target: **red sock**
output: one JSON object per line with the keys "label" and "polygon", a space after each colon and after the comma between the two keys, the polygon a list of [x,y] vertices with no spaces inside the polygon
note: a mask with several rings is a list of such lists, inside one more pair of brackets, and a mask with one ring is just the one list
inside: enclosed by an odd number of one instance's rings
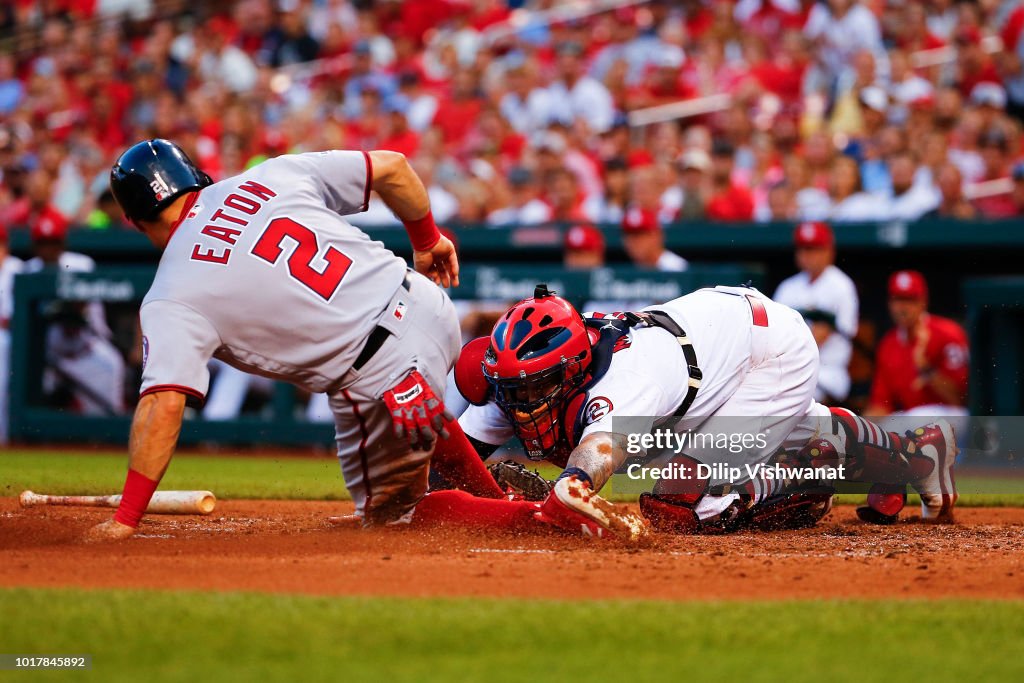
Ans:
{"label": "red sock", "polygon": [[431,467],[454,486],[476,496],[488,498],[504,498],[504,491],[500,488],[467,438],[457,420],[451,420],[445,425],[450,435],[448,439],[439,439],[431,459]]}
{"label": "red sock", "polygon": [[475,497],[464,491],[447,490],[432,492],[426,495],[416,507],[411,524],[420,525],[433,525],[445,523],[467,526],[479,526],[504,529],[520,529],[536,523],[533,518],[533,513],[537,511],[537,504],[526,501],[514,501]]}

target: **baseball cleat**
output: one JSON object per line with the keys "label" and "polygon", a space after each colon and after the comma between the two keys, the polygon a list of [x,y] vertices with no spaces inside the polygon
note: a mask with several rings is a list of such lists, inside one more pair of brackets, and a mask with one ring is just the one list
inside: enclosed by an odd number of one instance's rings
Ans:
{"label": "baseball cleat", "polygon": [[536,516],[539,521],[570,530],[577,530],[584,535],[602,538],[611,536],[636,542],[650,533],[647,521],[642,517],[621,509],[592,491],[588,483],[579,479],[574,475],[557,482]]}
{"label": "baseball cleat", "polygon": [[928,472],[911,482],[912,487],[920,495],[922,503],[921,509],[922,519],[933,521],[952,521],[952,510],[958,498],[953,471],[955,461],[958,451],[952,426],[945,420],[940,420],[906,433],[916,446],[916,453],[930,460],[932,465]]}

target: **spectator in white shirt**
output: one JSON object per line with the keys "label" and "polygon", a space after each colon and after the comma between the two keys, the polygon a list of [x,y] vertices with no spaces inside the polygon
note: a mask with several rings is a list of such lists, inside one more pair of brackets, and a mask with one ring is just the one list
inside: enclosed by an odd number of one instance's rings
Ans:
{"label": "spectator in white shirt", "polygon": [[533,173],[528,169],[521,167],[517,167],[508,172],[508,181],[510,189],[510,204],[506,207],[491,212],[486,219],[491,226],[515,226],[545,223],[550,220],[552,215],[551,208],[538,197],[538,186]]}
{"label": "spectator in white shirt", "polygon": [[847,398],[850,389],[849,364],[852,352],[852,340],[856,334],[858,325],[859,305],[856,289],[850,278],[835,266],[835,241],[830,225],[818,222],[807,222],[798,226],[794,234],[796,265],[801,271],[780,283],[773,297],[777,301],[797,310],[804,316],[819,348],[820,364],[815,399],[826,404],[839,404]]}
{"label": "spectator in white shirt", "polygon": [[438,100],[436,96],[428,92],[423,88],[419,74],[412,70],[401,72],[398,82],[400,93],[407,98],[409,105],[406,115],[409,127],[416,131],[421,132],[429,128],[433,121],[438,107]]}
{"label": "spectator in white shirt", "polygon": [[883,219],[886,201],[862,190],[860,171],[857,163],[852,157],[840,156],[834,161],[829,181],[830,196],[833,202],[830,214],[831,221],[842,222],[874,221]]}
{"label": "spectator in white shirt", "polygon": [[520,134],[529,134],[546,127],[551,117],[551,96],[548,90],[537,87],[535,71],[532,64],[525,61],[515,65],[506,72],[506,83],[508,90],[501,98],[499,108],[503,118]]}
{"label": "spectator in white shirt", "polygon": [[969,100],[971,104],[975,105],[981,120],[981,126],[984,131],[997,124],[997,121],[1005,110],[1007,105],[1007,92],[1000,84],[986,81],[982,81],[971,89]]}
{"label": "spectator in white shirt", "polygon": [[646,70],[664,51],[672,46],[660,40],[657,36],[639,31],[638,20],[638,7],[619,7],[611,13],[611,39],[608,45],[601,49],[593,60],[590,71],[595,77],[603,80],[614,63],[621,60],[626,66],[626,80],[629,85],[635,85],[640,82]]}
{"label": "spectator in white shirt", "polygon": [[827,192],[811,184],[810,179],[810,170],[805,159],[797,154],[792,154],[783,159],[783,169],[786,183],[792,187],[797,208],[797,220],[812,221],[826,220],[831,212],[831,201]]}
{"label": "spectator in white shirt", "polygon": [[615,112],[613,99],[606,87],[600,82],[586,74],[585,64],[582,58],[583,50],[582,46],[576,43],[566,43],[558,47],[558,65],[559,79],[552,83],[548,90],[550,100],[552,121],[571,127],[576,119],[583,119],[592,133],[601,133],[609,129],[613,122]]}
{"label": "spectator in white shirt", "polygon": [[587,219],[595,223],[618,223],[622,220],[629,197],[629,180],[627,163],[622,157],[613,157],[604,164],[603,186],[601,192],[589,195],[584,201],[582,209]]}
{"label": "spectator in white shirt", "polygon": [[893,102],[889,112],[889,120],[894,123],[902,123],[907,120],[911,103],[918,101],[927,100],[934,97],[934,88],[930,81],[916,74],[911,67],[909,56],[904,50],[895,49],[890,52],[891,81],[888,91]]}
{"label": "spectator in white shirt", "polygon": [[780,222],[797,220],[799,216],[799,209],[793,187],[787,181],[783,180],[776,183],[769,188],[765,203],[757,206],[755,210],[755,219],[759,222]]}
{"label": "spectator in white shirt", "polygon": [[202,43],[195,43],[194,48],[198,54],[198,65],[200,74],[207,80],[220,81],[231,91],[237,93],[245,93],[253,89],[257,82],[258,74],[256,66],[248,55],[238,47],[227,42],[227,31],[223,26],[223,22],[213,22],[211,30],[206,34]]}
{"label": "spectator in white shirt", "polygon": [[435,172],[436,164],[430,157],[420,156],[412,161],[413,168],[427,190],[433,217],[438,224],[449,222],[458,212],[458,199],[435,180]]}
{"label": "spectator in white shirt", "polygon": [[828,3],[816,3],[809,15],[804,30],[805,35],[820,46],[821,65],[830,86],[834,82],[858,50],[869,49],[882,62],[885,56],[878,20],[869,8],[855,0],[828,0]]}
{"label": "spectator in white shirt", "polygon": [[938,190],[927,177],[931,174],[918,174],[914,157],[908,152],[899,152],[889,158],[889,166],[892,189],[885,212],[885,219],[914,221],[936,208],[942,199]]}
{"label": "spectator in white shirt", "polygon": [[669,222],[690,219],[703,219],[706,215],[706,207],[710,191],[710,183],[711,157],[702,149],[694,148],[687,150],[680,155],[677,164],[679,171],[679,182],[669,187],[661,196],[661,219]]}

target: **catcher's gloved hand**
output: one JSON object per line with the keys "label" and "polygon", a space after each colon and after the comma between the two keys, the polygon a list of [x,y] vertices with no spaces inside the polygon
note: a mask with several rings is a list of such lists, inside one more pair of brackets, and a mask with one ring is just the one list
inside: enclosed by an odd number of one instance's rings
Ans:
{"label": "catcher's gloved hand", "polygon": [[407,438],[413,450],[429,450],[439,434],[441,438],[448,438],[448,431],[444,428],[445,423],[455,418],[447,412],[441,400],[436,397],[429,385],[419,372],[414,370],[407,377],[394,387],[384,393],[383,398],[392,416],[394,433],[397,438]]}
{"label": "catcher's gloved hand", "polygon": [[553,485],[539,474],[512,460],[506,460],[489,465],[488,470],[500,487],[507,492],[513,495],[514,499],[538,502],[546,499]]}

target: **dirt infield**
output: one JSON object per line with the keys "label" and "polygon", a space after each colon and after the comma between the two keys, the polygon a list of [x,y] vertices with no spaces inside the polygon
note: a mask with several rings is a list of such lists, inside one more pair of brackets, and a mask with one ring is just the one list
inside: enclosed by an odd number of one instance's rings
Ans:
{"label": "dirt infield", "polygon": [[648,547],[639,548],[540,533],[513,536],[463,529],[369,531],[328,525],[325,517],[350,512],[350,503],[227,500],[209,518],[152,516],[144,523],[139,537],[116,546],[85,546],[74,539],[90,525],[107,517],[109,511],[59,508],[20,508],[16,499],[0,498],[0,586],[133,587],[407,596],[607,597],[664,599],[862,597],[951,597],[1024,598],[1024,509],[994,508],[961,509],[957,525],[929,525],[906,522],[889,528],[860,524],[850,507],[839,507],[814,530],[698,537],[657,536]]}

